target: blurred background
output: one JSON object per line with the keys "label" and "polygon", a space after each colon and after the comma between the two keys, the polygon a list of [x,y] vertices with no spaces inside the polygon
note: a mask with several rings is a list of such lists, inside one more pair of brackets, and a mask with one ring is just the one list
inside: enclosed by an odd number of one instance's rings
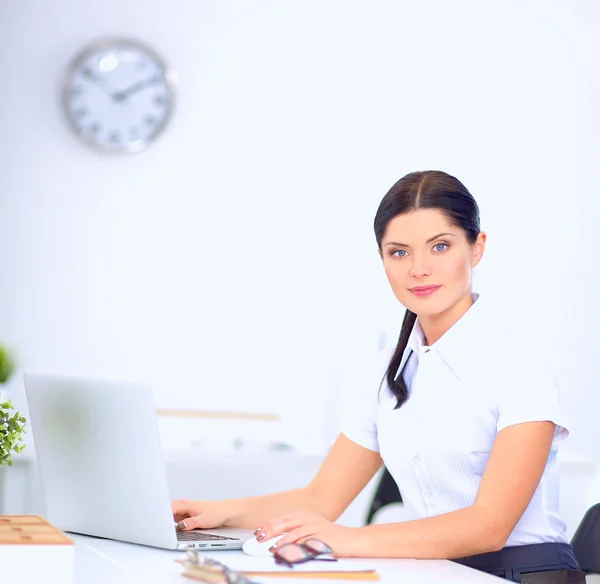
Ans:
{"label": "blurred background", "polygon": [[[595,236],[599,212],[597,53],[600,6],[593,0],[411,1],[287,0],[127,0],[83,1],[1,0],[0,11],[0,340],[14,349],[18,370],[3,390],[27,416],[21,373],[28,369],[145,380],[154,388],[158,410],[180,413],[159,418],[165,450],[179,470],[169,467],[174,491],[191,496],[200,489],[184,465],[198,462],[197,477],[213,463],[233,469],[228,484],[240,482],[239,466],[256,464],[263,488],[275,491],[282,479],[270,456],[303,471],[289,481],[309,480],[339,431],[339,415],[352,383],[373,354],[396,341],[403,312],[390,291],[377,255],[372,223],[379,201],[398,178],[415,169],[442,169],[461,179],[479,202],[489,247],[476,275],[476,291],[503,300],[507,317],[523,323],[524,337],[521,347],[505,347],[508,383],[511,353],[542,344],[551,353],[573,431],[561,454],[568,468],[565,509],[576,522],[600,459],[600,400],[596,332],[600,324],[597,289],[600,279]],[[143,153],[106,155],[87,145],[72,129],[61,101],[70,65],[89,44],[118,36],[150,46],[174,74],[174,108],[166,128]],[[16,472],[4,487],[4,508],[35,510],[35,477]],[[30,432],[23,461],[34,465],[35,451]],[[15,499],[24,486],[29,498]]]}

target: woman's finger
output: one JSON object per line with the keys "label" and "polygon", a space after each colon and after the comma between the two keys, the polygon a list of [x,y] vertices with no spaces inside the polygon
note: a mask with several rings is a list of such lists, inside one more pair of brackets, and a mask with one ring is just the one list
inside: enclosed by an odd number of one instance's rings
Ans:
{"label": "woman's finger", "polygon": [[308,538],[312,536],[314,530],[311,525],[303,525],[289,532],[283,537],[273,544],[268,550],[272,552],[280,548],[284,545],[290,543],[301,543],[301,541]]}
{"label": "woman's finger", "polygon": [[307,523],[306,517],[300,513],[295,514],[291,514],[276,517],[268,521],[259,529],[255,532],[258,541],[265,541],[286,532],[289,532]]}
{"label": "woman's finger", "polygon": [[206,529],[213,528],[217,527],[213,519],[206,513],[202,513],[202,514],[191,517],[185,517],[177,523],[178,529],[182,531],[187,531],[195,529]]}
{"label": "woman's finger", "polygon": [[172,510],[175,521],[178,522],[183,519],[187,517],[196,515],[197,511],[194,507],[193,502],[188,500],[176,500],[172,502]]}

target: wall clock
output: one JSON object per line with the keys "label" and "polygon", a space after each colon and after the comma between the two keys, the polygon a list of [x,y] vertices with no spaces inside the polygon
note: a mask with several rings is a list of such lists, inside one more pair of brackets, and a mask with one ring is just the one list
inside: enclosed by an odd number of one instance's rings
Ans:
{"label": "wall clock", "polygon": [[63,90],[63,106],[72,127],[88,144],[104,152],[118,154],[127,154],[141,151],[146,148],[162,133],[172,116],[174,101],[174,76],[159,56],[147,46],[133,40],[115,39],[96,43],[88,47],[75,57],[67,72]]}

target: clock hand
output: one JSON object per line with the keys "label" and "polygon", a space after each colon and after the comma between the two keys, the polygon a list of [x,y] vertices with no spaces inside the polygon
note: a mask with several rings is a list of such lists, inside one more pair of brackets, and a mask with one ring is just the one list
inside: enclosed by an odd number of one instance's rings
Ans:
{"label": "clock hand", "polygon": [[85,77],[89,79],[97,85],[103,88],[106,93],[113,94],[115,90],[113,86],[107,81],[103,78],[99,76],[89,69],[87,69],[81,74]]}
{"label": "clock hand", "polygon": [[124,90],[113,93],[112,97],[116,101],[124,101],[128,97],[133,94],[139,91],[154,82],[155,76],[150,78],[136,83],[128,88]]}

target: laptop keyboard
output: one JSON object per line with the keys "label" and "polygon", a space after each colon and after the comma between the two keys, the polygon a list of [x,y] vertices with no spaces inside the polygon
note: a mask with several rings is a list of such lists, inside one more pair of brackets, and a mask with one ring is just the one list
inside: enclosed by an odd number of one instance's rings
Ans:
{"label": "laptop keyboard", "polygon": [[202,532],[194,531],[177,531],[177,537],[178,541],[220,541],[224,540],[235,541],[239,541],[239,538],[220,536],[219,535]]}

